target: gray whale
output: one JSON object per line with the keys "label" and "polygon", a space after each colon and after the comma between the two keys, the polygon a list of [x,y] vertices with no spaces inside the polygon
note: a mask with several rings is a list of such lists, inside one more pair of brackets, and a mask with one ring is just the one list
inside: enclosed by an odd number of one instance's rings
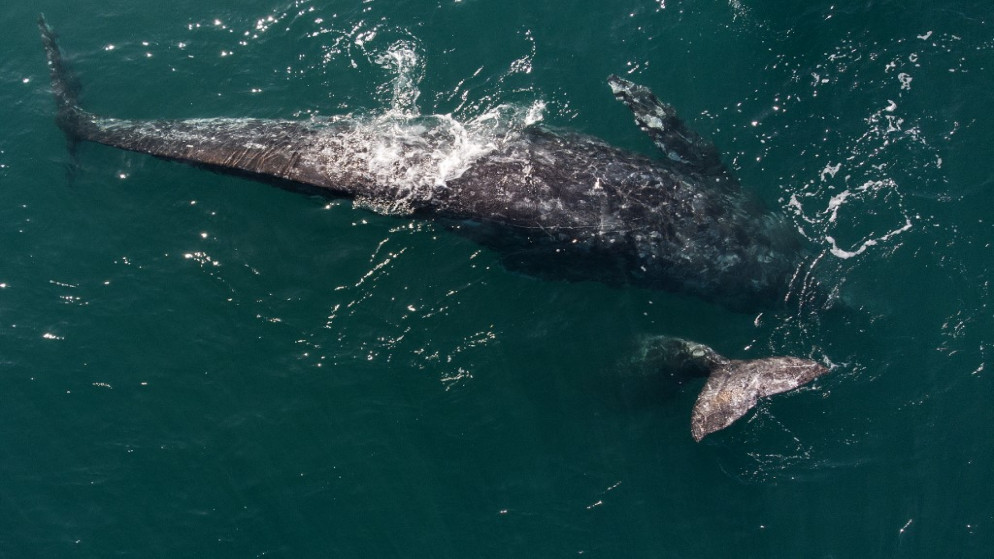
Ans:
{"label": "gray whale", "polygon": [[[352,199],[375,212],[435,219],[458,226],[460,231],[501,252],[507,264],[541,275],[622,283],[689,293],[738,309],[770,303],[782,295],[801,260],[799,241],[781,215],[767,211],[743,189],[722,164],[717,150],[690,129],[646,88],[612,75],[608,82],[615,96],[631,109],[636,121],[664,154],[658,160],[620,149],[590,136],[532,126],[504,129],[481,139],[448,115],[401,118],[332,117],[323,121],[208,118],[181,120],[128,120],[100,117],[83,110],[78,103],[78,85],[65,64],[52,31],[41,16],[39,22],[57,105],[57,123],[72,143],[88,141],[173,160]],[[752,407],[758,398],[795,388],[828,371],[815,361],[784,357],[744,361],[729,360],[700,344],[667,338],[663,345],[677,369],[710,375],[695,407],[692,432],[696,440],[731,423]]]}

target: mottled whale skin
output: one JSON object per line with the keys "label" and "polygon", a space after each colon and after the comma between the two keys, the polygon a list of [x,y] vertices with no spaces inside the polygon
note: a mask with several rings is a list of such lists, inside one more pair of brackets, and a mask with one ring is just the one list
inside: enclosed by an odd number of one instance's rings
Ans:
{"label": "mottled whale skin", "polygon": [[[508,265],[543,275],[629,284],[690,293],[737,309],[765,305],[782,296],[801,259],[797,237],[781,216],[767,211],[745,192],[722,164],[716,150],[690,129],[646,88],[614,76],[608,79],[614,95],[631,109],[637,123],[664,153],[658,160],[614,147],[594,137],[525,125],[479,141],[448,115],[402,118],[332,117],[323,121],[241,119],[127,120],[99,117],[80,108],[77,102],[77,85],[64,62],[52,31],[41,17],[39,22],[58,109],[57,122],[71,142],[88,141],[218,170],[294,185],[356,200],[358,204],[378,212],[436,219],[461,224],[459,230],[500,251]],[[757,398],[795,388],[828,370],[816,362],[793,358],[774,358],[744,362],[725,359],[700,344],[668,338],[660,346],[679,358],[682,367],[710,375],[707,387],[695,409],[693,433],[696,440],[729,424],[755,404]]]}

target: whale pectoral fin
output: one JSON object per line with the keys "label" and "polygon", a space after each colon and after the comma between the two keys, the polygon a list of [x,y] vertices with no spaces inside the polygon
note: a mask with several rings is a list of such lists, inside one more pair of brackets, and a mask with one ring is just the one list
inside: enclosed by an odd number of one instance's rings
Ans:
{"label": "whale pectoral fin", "polygon": [[671,160],[708,173],[719,173],[722,169],[719,154],[714,146],[688,127],[678,116],[672,107],[660,101],[647,87],[634,83],[612,74],[607,80],[615,97],[624,103],[633,112],[636,122],[641,129],[648,134],[657,147]]}
{"label": "whale pectoral fin", "polygon": [[728,426],[742,416],[756,404],[759,398],[781,393],[797,388],[828,372],[827,368],[815,361],[791,357],[773,357],[753,360],[729,360],[714,367],[694,406],[691,422],[691,433],[696,442],[705,436]]}

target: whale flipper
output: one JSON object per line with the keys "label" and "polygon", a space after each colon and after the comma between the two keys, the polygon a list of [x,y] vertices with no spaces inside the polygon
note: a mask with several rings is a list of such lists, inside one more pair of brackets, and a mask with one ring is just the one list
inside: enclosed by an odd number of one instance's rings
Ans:
{"label": "whale flipper", "polygon": [[828,368],[812,360],[790,357],[774,357],[746,360],[727,359],[705,345],[677,338],[662,337],[651,340],[653,362],[665,370],[686,375],[709,376],[693,408],[691,422],[691,433],[695,441],[699,441],[709,434],[725,428],[741,417],[757,403],[760,398],[782,393],[799,387],[828,372]]}
{"label": "whale flipper", "polygon": [[626,105],[633,112],[636,122],[641,129],[648,134],[657,147],[671,160],[686,167],[708,174],[724,173],[719,154],[714,146],[691,129],[678,117],[674,108],[662,102],[646,87],[621,78],[612,74],[607,80],[615,97]]}

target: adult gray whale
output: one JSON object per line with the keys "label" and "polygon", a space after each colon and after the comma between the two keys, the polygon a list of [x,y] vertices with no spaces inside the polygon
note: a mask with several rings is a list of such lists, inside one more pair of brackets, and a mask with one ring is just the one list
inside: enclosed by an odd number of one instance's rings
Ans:
{"label": "adult gray whale", "polygon": [[[38,19],[58,109],[56,121],[72,143],[89,141],[164,158],[349,198],[375,211],[436,219],[459,224],[459,230],[500,251],[509,265],[548,276],[616,282],[691,293],[738,309],[765,303],[781,296],[800,261],[798,240],[781,216],[768,212],[742,190],[720,160],[717,150],[684,125],[672,108],[660,102],[648,89],[612,75],[608,80],[615,96],[631,109],[638,124],[666,156],[657,160],[616,148],[593,137],[530,126],[504,129],[481,140],[447,115],[383,118],[333,117],[325,121],[239,119],[127,120],[99,117],[82,109],[77,102],[78,86],[64,62],[51,30],[42,16]],[[706,346],[667,337],[657,347],[668,357],[661,362],[681,371],[710,375],[693,411],[692,433],[696,441],[741,417],[762,397],[796,388],[828,371],[815,361],[786,357],[739,361],[725,359]]]}

